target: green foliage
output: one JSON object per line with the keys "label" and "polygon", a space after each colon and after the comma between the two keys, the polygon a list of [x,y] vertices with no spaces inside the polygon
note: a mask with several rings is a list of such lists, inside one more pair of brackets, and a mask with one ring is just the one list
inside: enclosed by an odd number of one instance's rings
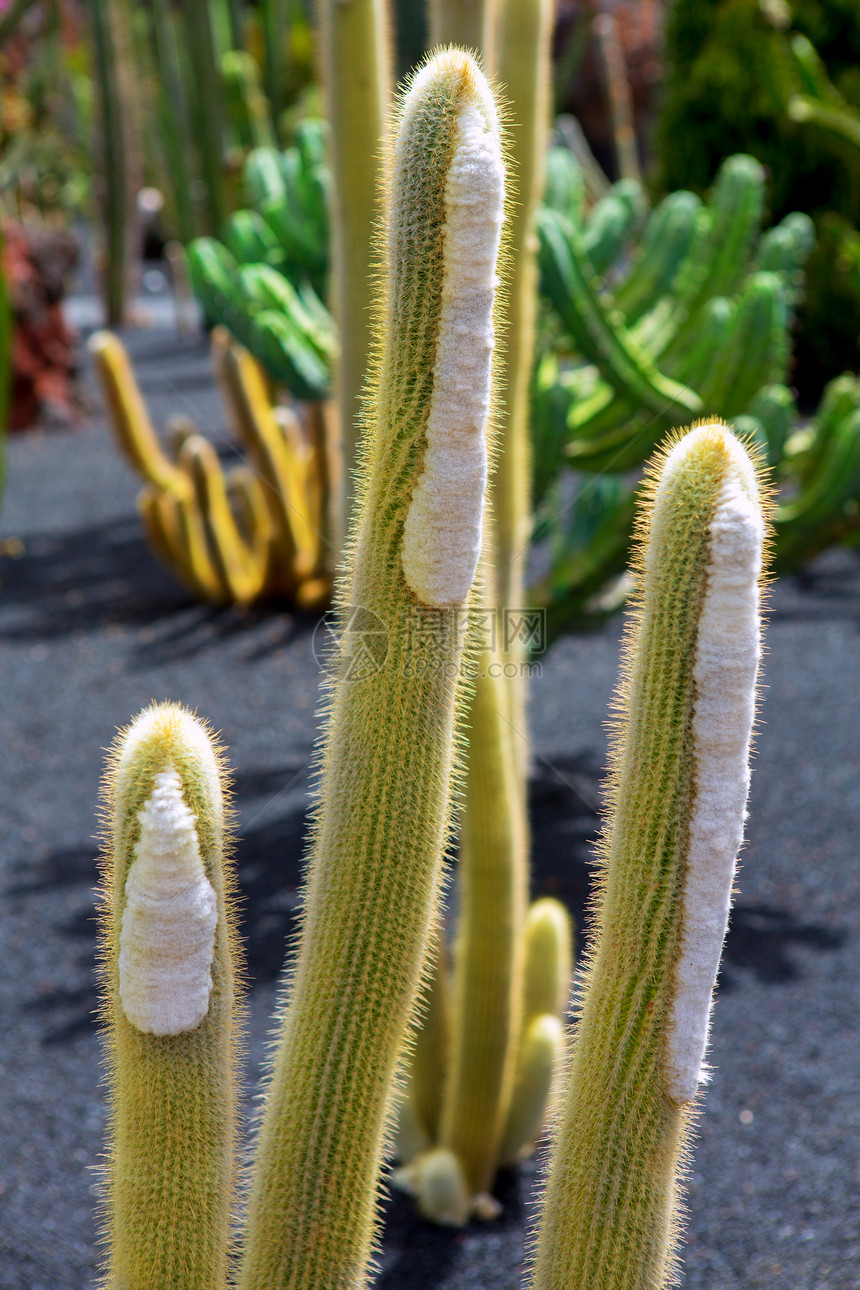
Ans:
{"label": "green foliage", "polygon": [[327,290],[329,233],[327,199],[330,179],[325,159],[325,131],[322,121],[307,119],[298,127],[295,143],[282,153],[272,148],[256,148],[247,156],[244,185],[255,209],[237,211],[226,224],[223,244],[212,238],[196,239],[187,249],[192,282],[210,326],[221,322],[261,363],[275,381],[284,384],[298,399],[322,399],[328,392],[336,346],[334,324],[322,300]]}
{"label": "green foliage", "polygon": [[[558,209],[544,208],[539,221],[543,291],[556,317],[546,330],[533,384],[534,497],[537,510],[536,537],[549,540],[551,568],[532,593],[547,609],[551,636],[585,612],[604,612],[620,603],[611,583],[622,572],[632,516],[629,488],[589,487],[565,479],[565,466],[599,475],[637,469],[671,424],[687,419],[694,407],[730,420],[756,438],[779,477],[803,499],[776,514],[776,564],[792,568],[821,549],[828,539],[845,540],[854,531],[856,482],[847,466],[838,497],[830,473],[822,485],[840,516],[828,527],[819,523],[811,481],[800,476],[789,446],[799,415],[789,387],[791,322],[802,296],[802,270],[813,242],[812,220],[794,212],[761,237],[764,184],[762,168],[750,157],[738,156],[724,162],[706,204],[687,192],[670,194],[649,213],[639,235],[629,238],[601,276],[596,273],[575,225]],[[587,496],[587,530],[569,519],[581,513]],[[821,433],[825,439],[837,426],[825,421]]]}
{"label": "green foliage", "polygon": [[[817,397],[827,379],[857,362],[857,328],[853,325],[860,308],[860,286],[835,267],[841,251],[822,223],[828,211],[854,222],[860,205],[860,156],[847,141],[791,120],[787,108],[792,96],[809,92],[811,86],[792,54],[786,31],[772,20],[768,6],[752,0],[677,0],[668,14],[665,51],[667,70],[655,140],[658,159],[657,183],[662,191],[684,187],[703,193],[725,156],[739,150],[753,155],[768,168],[770,216],[776,222],[792,211],[807,211],[815,220],[819,240],[808,265],[809,290],[800,318],[795,380],[806,400]],[[860,108],[860,12],[852,1],[799,0],[791,5],[791,26],[817,49],[836,90],[849,107]],[[840,335],[832,320],[843,315],[847,303],[849,323]]]}

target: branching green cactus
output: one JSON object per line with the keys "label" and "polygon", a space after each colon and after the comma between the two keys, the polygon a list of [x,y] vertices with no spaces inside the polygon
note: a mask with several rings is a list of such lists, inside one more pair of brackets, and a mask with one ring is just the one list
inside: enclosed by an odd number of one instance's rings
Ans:
{"label": "branching green cactus", "polygon": [[652,474],[651,494],[640,530],[640,604],[628,630],[609,793],[611,816],[605,831],[596,939],[591,949],[551,1164],[533,1279],[535,1290],[641,1290],[668,1285],[676,1255],[679,1188],[706,1048],[712,995],[725,931],[749,784],[749,751],[760,650],[759,593],[766,501],[756,466],[724,425],[712,423],[700,425],[667,447]]}
{"label": "branching green cactus", "polygon": [[387,631],[387,652],[377,667],[363,668],[344,653],[322,763],[322,799],[310,869],[304,926],[257,1144],[240,1288],[353,1287],[363,1283],[374,1238],[375,1200],[394,1077],[438,913],[441,857],[446,838],[453,739],[463,650],[463,617],[478,563],[486,470],[496,264],[503,213],[503,170],[495,105],[477,65],[465,54],[448,50],[418,71],[403,102],[393,157],[377,365],[366,399],[365,481],[340,608],[355,607]]}
{"label": "branching green cactus", "polygon": [[[586,247],[587,239],[556,206],[540,213],[543,287],[567,333],[569,356],[558,358],[558,336],[549,332],[550,349],[539,360],[531,398],[535,439],[546,453],[536,472],[540,532],[551,537],[553,570],[532,593],[535,601],[546,606],[552,634],[578,616],[618,605],[612,582],[622,571],[632,512],[616,495],[593,493],[589,506],[603,511],[584,544],[579,527],[552,521],[557,478],[564,465],[594,474],[638,469],[671,424],[687,419],[683,409],[695,406],[743,425],[759,439],[772,466],[789,482],[798,478],[788,448],[798,413],[788,387],[791,319],[799,299],[802,267],[814,239],[809,218],[794,214],[759,239],[764,183],[762,167],[750,157],[738,156],[726,160],[705,206],[690,193],[672,193],[649,214],[633,257],[618,256],[599,277]],[[790,545],[796,563],[809,533],[808,555],[825,536],[812,522],[802,527],[807,504],[802,498],[777,527],[777,552]],[[849,534],[851,518],[844,512],[830,533]]]}
{"label": "branching green cactus", "polygon": [[111,1091],[109,1160],[106,1173],[105,1230],[109,1253],[105,1284],[108,1290],[164,1290],[167,1285],[192,1290],[221,1290],[225,1286],[236,1175],[237,1032],[236,1017],[237,940],[232,925],[233,874],[228,861],[221,753],[204,725],[176,704],[150,707],[119,737],[111,753],[103,794],[108,825],[100,906],[102,1017],[106,1029]]}

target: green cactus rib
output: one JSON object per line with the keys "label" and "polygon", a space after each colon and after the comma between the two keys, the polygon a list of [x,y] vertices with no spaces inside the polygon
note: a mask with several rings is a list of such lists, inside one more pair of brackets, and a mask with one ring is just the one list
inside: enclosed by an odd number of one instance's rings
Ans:
{"label": "green cactus rib", "polygon": [[676,337],[663,353],[671,358],[686,348],[694,336],[697,317],[707,301],[716,296],[732,297],[747,270],[753,244],[760,227],[764,201],[764,171],[759,162],[743,153],[728,158],[722,165],[708,201],[712,217],[707,239],[697,263],[691,263],[685,285],[679,282],[678,303],[675,323]]}
{"label": "green cactus rib", "polygon": [[225,225],[224,242],[230,252],[239,264],[267,264],[279,269],[284,260],[284,255],[270,227],[256,211],[241,210],[233,213]]}
{"label": "green cactus rib", "polygon": [[823,393],[821,401],[809,429],[801,432],[802,446],[798,449],[789,443],[792,473],[797,476],[802,484],[814,473],[838,425],[860,407],[860,380],[854,373],[844,373],[828,383]]}
{"label": "green cactus rib", "polygon": [[543,210],[539,217],[540,254],[543,284],[556,310],[587,361],[595,363],[615,388],[671,426],[700,413],[703,405],[697,395],[687,387],[660,374],[648,357],[634,342],[620,320],[607,316],[592,283],[579,236],[572,226],[550,211]]}
{"label": "green cactus rib", "polygon": [[[225,1290],[236,1175],[237,1047],[236,986],[238,947],[234,923],[235,876],[225,857],[222,757],[205,726],[176,704],[149,707],[119,737],[110,754],[103,792],[110,831],[105,843],[100,909],[100,971],[110,1084],[110,1141],[106,1174],[104,1234],[110,1251],[104,1283],[108,1290],[157,1290],[180,1285],[186,1290]],[[163,850],[143,836],[154,811],[169,824],[189,812],[202,868],[164,894],[175,850]],[[190,984],[201,970],[188,953],[207,898],[216,918],[208,972],[212,989],[190,1016],[171,1015],[179,999],[187,1004]],[[140,877],[145,850],[158,861],[154,876]],[[171,809],[158,809],[159,785]],[[166,836],[175,849],[178,832],[175,826]]]}
{"label": "green cactus rib", "polygon": [[700,199],[690,192],[680,191],[668,195],[654,208],[647,221],[629,273],[613,292],[615,307],[621,311],[629,329],[662,298],[669,292],[693,241],[698,213],[701,207]]}
{"label": "green cactus rib", "polygon": [[784,458],[786,442],[797,419],[797,409],[794,396],[786,386],[778,383],[773,383],[761,387],[748,405],[748,414],[758,420],[762,427],[765,439],[765,448],[768,465],[774,469],[780,465]]}
{"label": "green cactus rib", "polygon": [[831,430],[814,472],[804,482],[796,497],[777,506],[774,518],[776,534],[776,568],[781,572],[791,571],[833,542],[843,539],[860,525],[857,500],[860,495],[860,410],[856,410],[839,423]]}
{"label": "green cactus rib", "polygon": [[595,274],[602,276],[614,265],[633,236],[643,213],[645,198],[641,185],[635,180],[625,179],[619,181],[595,204],[586,221],[583,233],[583,249]]}
{"label": "green cactus rib", "polygon": [[278,153],[274,148],[262,147],[251,151],[245,161],[244,176],[244,183],[251,201],[256,206],[260,206],[267,199],[284,201],[286,194],[286,187]]}
{"label": "green cactus rib", "polygon": [[[479,553],[464,548],[466,522],[480,526],[484,475],[469,470],[468,443],[480,458],[485,449],[492,342],[489,326],[502,214],[502,169],[493,101],[473,60],[458,51],[442,51],[417,74],[403,103],[391,180],[384,298],[378,308],[379,358],[367,392],[363,490],[351,545],[351,569],[340,586],[339,607],[343,633],[330,717],[321,757],[321,801],[310,862],[303,925],[261,1121],[251,1182],[244,1257],[237,1281],[241,1290],[353,1289],[366,1283],[376,1224],[376,1200],[393,1085],[438,914],[442,854],[448,833],[452,753],[460,720],[464,614]],[[439,440],[448,404],[459,409],[453,459],[447,469]],[[448,468],[458,482],[449,507],[445,504]],[[471,327],[457,323],[461,308],[470,309]]]}
{"label": "green cactus rib", "polygon": [[815,227],[810,217],[803,212],[793,212],[785,217],[780,223],[764,233],[759,243],[753,265],[755,271],[777,272],[783,277],[789,290],[791,303],[795,304],[800,294],[803,267],[815,243]]}
{"label": "green cactus rib", "polygon": [[714,358],[711,372],[700,388],[703,404],[710,409],[718,409],[721,415],[732,417],[744,412],[761,385],[783,379],[788,358],[786,293],[782,279],[775,273],[756,273],[748,280],[739,299],[732,325]]}
{"label": "green cactus rib", "polygon": [[672,1283],[678,1230],[679,1169],[683,1169],[707,1033],[710,998],[728,911],[736,851],[741,839],[749,776],[748,755],[759,653],[758,596],[763,528],[756,474],[741,445],[721,424],[702,425],[670,445],[651,484],[650,523],[638,560],[643,599],[627,633],[609,792],[611,815],[604,834],[596,936],[589,957],[548,1181],[532,1283],[536,1290],[656,1290]]}

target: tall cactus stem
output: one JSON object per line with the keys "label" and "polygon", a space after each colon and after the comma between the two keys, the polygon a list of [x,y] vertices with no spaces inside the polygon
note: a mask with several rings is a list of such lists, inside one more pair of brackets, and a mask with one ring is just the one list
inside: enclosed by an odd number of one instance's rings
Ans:
{"label": "tall cactus stem", "polygon": [[478,675],[470,712],[470,747],[466,783],[467,805],[461,830],[461,852],[458,870],[459,910],[455,962],[451,1053],[448,1067],[441,1124],[441,1143],[459,1158],[471,1196],[490,1192],[498,1161],[498,1150],[509,1107],[521,1026],[523,937],[528,891],[527,855],[524,845],[525,819],[519,808],[517,778],[505,709],[505,677],[495,674],[497,656],[487,648],[479,655]]}
{"label": "tall cactus stem", "polygon": [[749,784],[749,752],[760,651],[759,591],[764,530],[760,479],[742,444],[721,423],[702,424],[670,445],[652,472],[650,494],[640,526],[641,601],[627,631],[610,781],[610,818],[604,835],[596,939],[591,950],[547,1187],[533,1278],[534,1290],[652,1290],[672,1283],[679,1229],[680,1175],[689,1156],[689,1133],[703,1070],[712,998],[728,913]]}
{"label": "tall cactus stem", "polygon": [[421,1136],[427,1144],[437,1140],[442,1109],[442,1097],[450,1050],[451,1026],[450,973],[448,963],[448,950],[442,929],[438,928],[431,945],[430,964],[426,980],[421,1012],[416,1029],[415,1041],[410,1055],[409,1070],[406,1092]]}
{"label": "tall cactus stem", "polygon": [[564,1018],[570,993],[573,951],[571,918],[562,904],[550,897],[535,902],[529,909],[524,933],[525,951],[523,979],[522,1032],[519,1042],[514,1083],[506,1123],[499,1150],[500,1164],[510,1165],[530,1149],[550,1114],[550,1105],[564,1049]]}
{"label": "tall cactus stem", "polygon": [[537,310],[537,239],[533,221],[544,187],[545,154],[549,128],[550,54],[554,0],[505,0],[500,9],[498,75],[506,97],[507,111],[514,126],[516,204],[512,206],[509,241],[511,260],[505,349],[500,361],[500,385],[504,397],[499,462],[493,485],[494,519],[494,560],[498,599],[501,607],[522,607],[524,571],[531,526],[530,498],[529,395],[534,353]]}
{"label": "tall cactus stem", "polygon": [[621,178],[637,181],[641,178],[633,119],[633,103],[623,46],[619,37],[617,22],[610,13],[601,13],[593,20],[592,29],[595,37],[606,88],[612,126],[613,144],[618,172]]}
{"label": "tall cactus stem", "polygon": [[523,1016],[524,1024],[545,1013],[563,1015],[567,1007],[571,983],[573,950],[573,936],[572,921],[565,907],[557,900],[543,897],[529,908],[525,931],[525,954],[523,996]]}
{"label": "tall cactus stem", "polygon": [[331,538],[339,551],[351,509],[360,421],[361,396],[370,350],[371,263],[373,259],[374,231],[380,215],[378,171],[391,99],[388,17],[384,0],[317,0],[321,69],[330,133],[331,194],[332,208],[333,311],[338,322],[341,347],[335,376],[343,458],[343,495],[335,509],[338,525]]}
{"label": "tall cactus stem", "polygon": [[225,861],[223,759],[206,726],[176,704],[149,707],[120,735],[111,752],[103,793],[109,825],[100,906],[102,1013],[106,1028],[111,1090],[109,1162],[106,1173],[106,1234],[110,1252],[105,1284],[111,1290],[155,1290],[181,1285],[189,1290],[222,1290],[226,1283],[231,1208],[235,1183],[237,1026],[236,983],[237,942],[233,924],[234,876]]}
{"label": "tall cactus stem", "polygon": [[488,76],[495,71],[495,50],[497,15],[497,0],[430,0],[428,11],[430,48],[449,44],[473,51],[480,57],[482,67]]}
{"label": "tall cactus stem", "polygon": [[353,537],[351,568],[340,589],[342,651],[321,762],[320,806],[309,870],[303,926],[263,1113],[253,1170],[240,1290],[283,1290],[286,1286],[352,1290],[366,1284],[376,1225],[376,1196],[392,1102],[391,1083],[401,1057],[438,911],[442,853],[448,832],[450,781],[465,637],[464,620],[480,549],[493,340],[492,316],[503,205],[503,173],[496,110],[486,82],[471,57],[447,50],[418,71],[403,102],[392,162],[377,359],[366,397],[362,497]]}

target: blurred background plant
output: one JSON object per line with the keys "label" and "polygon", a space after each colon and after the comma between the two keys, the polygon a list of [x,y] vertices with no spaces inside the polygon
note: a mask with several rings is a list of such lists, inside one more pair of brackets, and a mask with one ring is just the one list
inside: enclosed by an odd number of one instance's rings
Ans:
{"label": "blurred background plant", "polygon": [[807,267],[807,289],[800,309],[793,380],[805,404],[816,401],[828,380],[846,368],[856,369],[860,316],[860,281],[852,248],[860,215],[860,153],[842,136],[805,126],[788,113],[790,99],[809,92],[806,74],[792,51],[792,39],[801,36],[815,50],[832,85],[849,107],[860,108],[860,10],[854,0],[677,0],[668,11],[664,45],[665,81],[654,138],[655,184],[660,193],[682,186],[701,193],[709,186],[723,157],[740,150],[754,155],[767,169],[769,217],[775,223],[797,209],[814,217],[817,242]]}
{"label": "blurred background plant", "polygon": [[[637,471],[662,432],[704,410],[727,416],[761,440],[780,481],[787,509],[777,515],[779,567],[793,569],[832,541],[851,541],[858,524],[855,435],[837,430],[855,412],[854,383],[860,327],[860,155],[853,133],[860,103],[860,14],[852,0],[642,0],[560,0],[556,6],[553,79],[556,131],[541,222],[542,297],[531,405],[536,539],[541,548],[530,598],[547,609],[551,634],[618,607],[627,591],[623,575]],[[5,265],[14,320],[15,352],[11,425],[72,407],[73,347],[59,305],[72,260],[70,244],[49,239],[102,222],[94,261],[110,323],[129,320],[143,255],[158,256],[178,298],[193,287],[207,328],[224,326],[242,371],[255,359],[256,406],[292,428],[294,450],[319,466],[313,486],[304,476],[300,512],[337,547],[343,530],[327,492],[350,472],[351,445],[341,461],[331,376],[343,340],[333,320],[331,266],[332,143],[317,75],[309,0],[153,0],[11,0],[0,13],[2,88],[0,203],[26,232],[7,227]],[[404,1],[392,5],[396,69],[404,75],[432,38],[424,8]],[[198,595],[264,597],[301,584],[279,575],[238,582],[188,578],[172,555],[169,562]],[[228,488],[228,532],[248,530],[242,503]]]}

